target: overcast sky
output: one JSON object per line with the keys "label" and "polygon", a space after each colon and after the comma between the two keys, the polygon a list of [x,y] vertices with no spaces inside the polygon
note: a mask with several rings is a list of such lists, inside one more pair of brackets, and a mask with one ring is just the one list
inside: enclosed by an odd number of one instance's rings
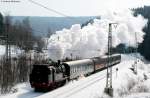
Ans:
{"label": "overcast sky", "polygon": [[[109,9],[114,10],[118,10],[127,8],[140,7],[146,5],[150,5],[150,0],[32,0],[39,3],[51,9],[53,9],[66,15],[71,16],[94,16],[99,15]],[[34,4],[28,0],[20,0],[20,2],[18,3],[12,3],[0,2],[0,12],[2,12],[4,14],[8,14],[14,16],[59,16],[57,17],[62,16],[47,10],[39,6]],[[0,0],[1,1],[3,0]]]}

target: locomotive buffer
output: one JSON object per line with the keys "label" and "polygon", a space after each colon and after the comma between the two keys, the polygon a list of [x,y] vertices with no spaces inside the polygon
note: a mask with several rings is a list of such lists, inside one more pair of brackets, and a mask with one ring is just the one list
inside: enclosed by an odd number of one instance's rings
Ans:
{"label": "locomotive buffer", "polygon": [[106,77],[107,75],[106,80],[106,86],[104,90],[105,93],[111,96],[113,96],[113,92],[112,83],[112,71],[111,62],[111,58],[112,52],[111,54],[112,42],[112,25],[115,24],[117,25],[117,23],[109,23],[109,27],[108,40],[108,58],[107,69],[107,73]]}

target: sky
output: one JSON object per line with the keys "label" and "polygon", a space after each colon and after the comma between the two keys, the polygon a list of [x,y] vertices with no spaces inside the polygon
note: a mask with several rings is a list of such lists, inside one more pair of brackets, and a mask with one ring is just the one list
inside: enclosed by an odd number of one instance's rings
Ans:
{"label": "sky", "polygon": [[[120,10],[128,8],[141,7],[145,5],[150,5],[150,0],[31,0],[33,1],[41,4],[48,8],[52,9],[66,15],[67,16],[97,16],[106,11],[107,10]],[[29,0],[16,0],[21,2],[12,3],[8,2],[2,2],[3,0],[0,0],[0,11],[3,15],[7,15],[8,14],[12,16],[52,16],[61,17],[63,16],[48,10],[33,3]],[[11,0],[5,0],[6,1],[13,1]]]}

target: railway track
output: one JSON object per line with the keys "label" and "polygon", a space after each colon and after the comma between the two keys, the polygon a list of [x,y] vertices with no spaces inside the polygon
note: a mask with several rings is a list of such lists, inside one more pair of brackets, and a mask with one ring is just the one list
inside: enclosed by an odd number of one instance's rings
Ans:
{"label": "railway track", "polygon": [[[89,86],[93,85],[101,80],[104,80],[102,79],[106,78],[106,73],[105,73],[102,75],[98,76],[94,78],[94,81],[93,78],[88,81],[88,84],[86,80],[86,83],[83,83],[79,85],[74,88],[68,90],[68,92],[64,92],[53,97],[54,98],[68,98],[74,94],[79,92],[83,90],[84,89],[88,88]],[[114,75],[115,71],[114,69],[112,73],[113,73]]]}
{"label": "railway track", "polygon": [[[50,95],[50,98],[67,98],[73,94],[77,93],[86,88],[89,87],[89,86],[94,84],[98,82],[106,77],[106,73],[103,71],[102,70],[103,73],[99,75],[92,78],[88,79],[88,83],[85,79],[85,81],[82,81],[82,83],[73,84],[71,87],[71,88],[66,89],[61,92],[57,91],[60,93],[57,93],[53,95],[54,94]],[[39,98],[41,97],[36,97]],[[67,84],[66,85],[67,87]]]}
{"label": "railway track", "polygon": [[[82,90],[83,89],[84,89],[90,85],[94,84],[95,83],[104,78],[105,78],[106,74],[103,73],[103,77],[101,74],[90,79],[88,79],[88,84],[86,79],[85,79],[82,81],[81,79],[82,83],[77,83],[69,84],[71,83],[64,85],[66,86],[60,87],[60,88],[53,91],[49,93],[49,92],[43,95],[46,96],[44,95],[50,94],[48,95],[49,97],[50,98],[66,98],[73,94],[78,92]],[[63,87],[68,87],[64,90],[61,90],[61,92],[58,90],[63,89]],[[43,98],[43,96],[39,96],[35,98],[41,98],[42,97]],[[98,78],[98,77],[102,77],[103,78]],[[78,82],[81,80],[77,81]],[[89,78],[88,76],[87,78]]]}
{"label": "railway track", "polygon": [[[80,90],[85,88],[99,81],[99,80],[101,80],[105,78],[106,74],[103,74],[103,76],[101,75],[100,76],[94,77],[95,79],[93,80],[93,78],[92,78],[88,80],[88,84],[87,81],[85,81],[83,83],[80,83],[80,84],[73,86],[71,89],[68,89],[58,94],[56,96],[54,96],[54,98],[61,98],[61,97],[63,94],[67,94],[68,92],[72,92],[71,94],[68,95],[74,94],[73,93],[76,93],[79,92]],[[99,77],[102,77],[102,78],[99,78]],[[99,78],[99,79],[98,78]],[[79,80],[80,81],[80,80]],[[66,93],[67,92],[67,93]],[[68,97],[69,97],[69,96]]]}
{"label": "railway track", "polygon": [[[59,96],[56,95],[54,98],[68,98],[70,96],[81,91],[82,90],[96,83],[105,78],[105,76],[102,77],[98,79],[95,79],[94,81],[90,81],[87,83],[83,85],[82,85],[82,88],[80,84],[80,88],[79,87],[74,88],[72,90],[69,90],[69,92],[64,94],[64,95],[59,95]],[[56,96],[57,96],[57,97]]]}

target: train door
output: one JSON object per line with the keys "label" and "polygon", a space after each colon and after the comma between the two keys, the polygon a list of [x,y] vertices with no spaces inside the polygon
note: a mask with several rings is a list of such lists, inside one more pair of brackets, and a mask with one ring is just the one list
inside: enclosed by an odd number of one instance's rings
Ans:
{"label": "train door", "polygon": [[53,70],[54,69],[50,68],[50,71],[48,75],[48,80],[49,82],[53,82],[54,81]]}
{"label": "train door", "polygon": [[49,70],[48,78],[49,82],[54,82],[55,80],[55,69],[51,68]]}

